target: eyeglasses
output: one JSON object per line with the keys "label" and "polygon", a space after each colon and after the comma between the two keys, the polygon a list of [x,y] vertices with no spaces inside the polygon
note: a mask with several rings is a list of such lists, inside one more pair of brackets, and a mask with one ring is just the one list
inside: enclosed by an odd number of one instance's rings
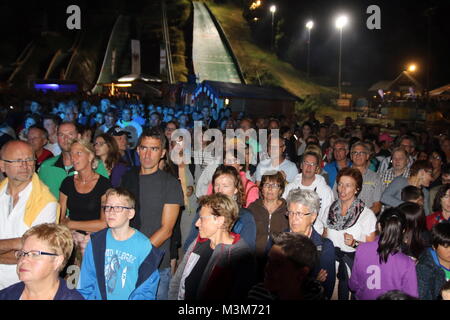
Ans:
{"label": "eyeglasses", "polygon": [[114,211],[116,213],[120,213],[124,211],[122,210],[135,209],[132,207],[118,206],[114,206],[104,205],[102,207],[105,212]]}
{"label": "eyeglasses", "polygon": [[32,258],[30,259],[35,259],[41,256],[41,255],[54,256],[59,256],[59,254],[44,252],[45,251],[32,250],[27,252],[22,250],[18,250],[16,251],[15,252],[15,257],[18,259],[20,259],[26,256]]}
{"label": "eyeglasses", "polygon": [[97,146],[102,146],[106,144],[106,142],[96,142],[92,145]]}
{"label": "eyeglasses", "polygon": [[441,157],[439,156],[432,156],[431,159],[437,160],[441,160]]}
{"label": "eyeglasses", "polygon": [[268,183],[264,183],[266,184],[263,184],[263,188],[272,189],[276,189],[280,188],[280,184],[272,183],[273,184]]}
{"label": "eyeglasses", "polygon": [[368,153],[364,151],[355,151],[351,152],[352,157],[353,156],[356,156],[367,155]]}
{"label": "eyeglasses", "polygon": [[286,214],[286,216],[290,216],[292,215],[296,218],[300,218],[301,216],[301,218],[309,216],[312,214],[311,212],[305,213],[289,211],[287,211]]}
{"label": "eyeglasses", "polygon": [[305,166],[308,166],[313,167],[317,166],[317,163],[312,163],[305,161],[304,161],[301,163]]}
{"label": "eyeglasses", "polygon": [[23,159],[25,160],[20,159],[16,160],[11,160],[3,159],[1,160],[7,163],[13,167],[19,167],[25,164],[25,165],[29,166],[33,166],[35,163],[36,159],[34,158],[30,159]]}
{"label": "eyeglasses", "polygon": [[202,220],[212,217],[217,217],[214,215],[206,215],[202,216],[199,216],[200,221],[204,221]]}

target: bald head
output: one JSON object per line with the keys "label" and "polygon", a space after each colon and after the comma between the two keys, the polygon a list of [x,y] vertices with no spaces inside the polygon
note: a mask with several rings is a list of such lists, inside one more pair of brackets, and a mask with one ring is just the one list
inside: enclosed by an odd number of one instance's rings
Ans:
{"label": "bald head", "polygon": [[9,160],[11,158],[7,157],[16,150],[19,150],[20,152],[29,153],[31,158],[33,157],[33,151],[31,145],[27,142],[19,140],[12,140],[4,144],[0,151],[0,157],[2,160],[5,159]]}
{"label": "bald head", "polygon": [[6,173],[6,174],[11,182],[20,184],[22,183],[31,181],[35,168],[35,160],[34,153],[31,146],[26,142],[17,140],[6,142],[6,144],[2,147],[0,154],[1,155],[0,168],[2,172]]}

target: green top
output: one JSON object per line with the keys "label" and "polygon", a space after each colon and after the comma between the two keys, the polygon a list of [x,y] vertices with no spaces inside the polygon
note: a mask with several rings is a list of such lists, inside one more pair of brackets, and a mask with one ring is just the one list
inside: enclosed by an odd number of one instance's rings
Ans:
{"label": "green top", "polygon": [[[59,190],[63,180],[69,176],[74,175],[75,171],[72,166],[71,170],[66,171],[63,162],[62,155],[58,155],[43,162],[40,167],[38,173],[40,178],[48,187],[50,191],[55,197],[59,201]],[[103,161],[99,160],[98,166],[95,172],[109,179],[109,175],[103,163]]]}

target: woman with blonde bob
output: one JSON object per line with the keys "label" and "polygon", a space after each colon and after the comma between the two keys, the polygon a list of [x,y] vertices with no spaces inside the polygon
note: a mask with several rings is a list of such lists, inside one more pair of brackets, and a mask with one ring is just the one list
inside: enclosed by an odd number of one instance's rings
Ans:
{"label": "woman with blonde bob", "polygon": [[67,227],[60,225],[47,223],[35,226],[29,229],[22,237],[22,249],[15,252],[17,259],[17,272],[21,282],[15,284],[1,291],[0,292],[0,300],[84,300],[81,294],[75,289],[68,289],[65,280],[59,278],[59,274],[66,264],[73,250],[73,243],[71,231]]}
{"label": "woman with blonde bob", "polygon": [[199,229],[199,234],[194,242],[189,247],[170,284],[169,293],[169,300],[206,300],[239,299],[245,298],[254,281],[255,269],[255,264],[252,251],[238,234],[231,232],[232,228],[238,217],[239,208],[236,202],[231,197],[221,193],[217,193],[201,197],[199,201],[201,208],[199,217],[195,224]]}

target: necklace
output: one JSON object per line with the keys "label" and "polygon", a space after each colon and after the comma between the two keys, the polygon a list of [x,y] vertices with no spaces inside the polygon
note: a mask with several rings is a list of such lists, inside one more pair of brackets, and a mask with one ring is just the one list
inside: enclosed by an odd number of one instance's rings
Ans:
{"label": "necklace", "polygon": [[82,179],[81,175],[79,173],[78,176],[78,180],[84,184],[88,183],[89,182],[94,178],[96,174],[94,173],[92,176],[87,179]]}

